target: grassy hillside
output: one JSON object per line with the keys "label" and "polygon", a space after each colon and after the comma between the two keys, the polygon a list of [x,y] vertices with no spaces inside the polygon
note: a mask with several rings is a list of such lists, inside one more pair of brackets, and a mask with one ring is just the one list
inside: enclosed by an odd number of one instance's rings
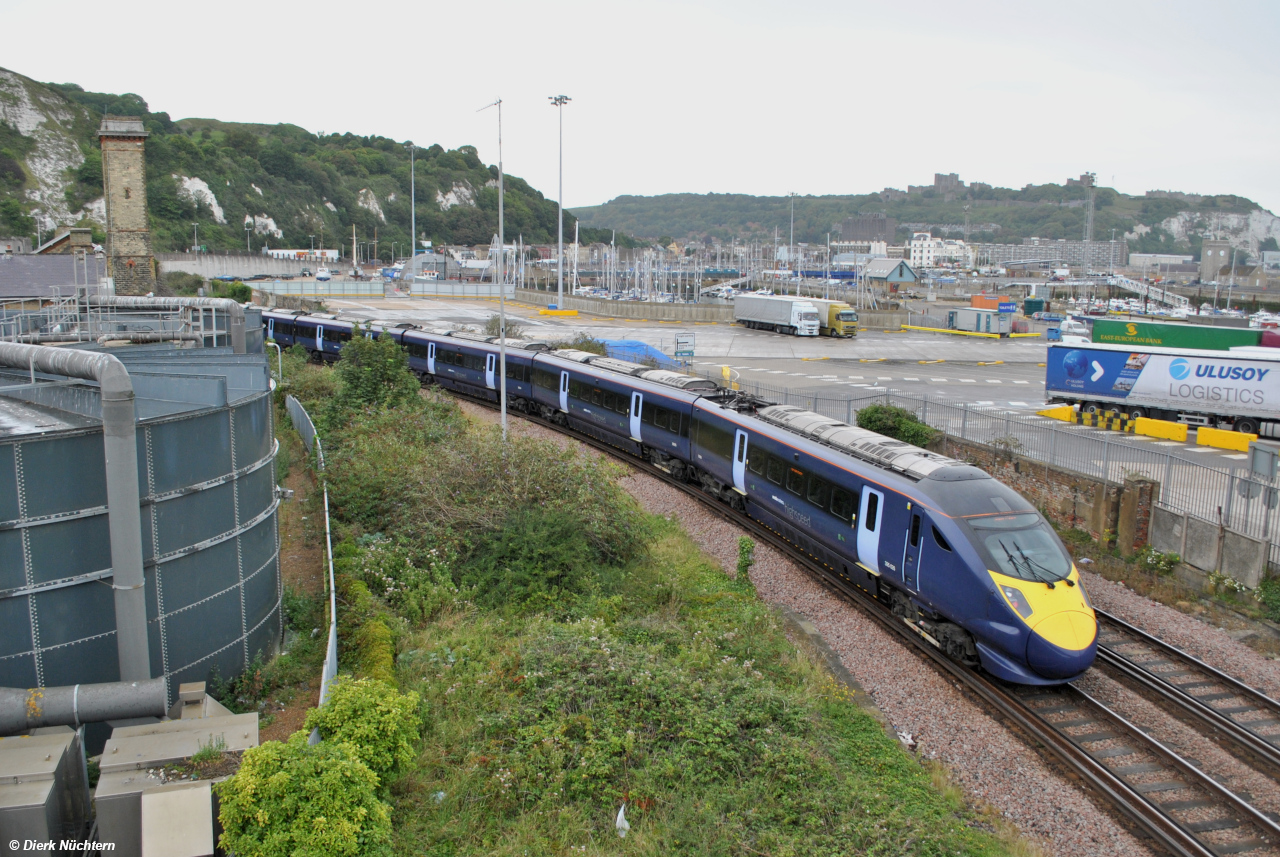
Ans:
{"label": "grassy hillside", "polygon": [[[36,235],[35,215],[42,214],[60,226],[79,224],[101,227],[102,169],[96,131],[103,113],[143,116],[150,136],[147,142],[148,202],[157,251],[185,249],[192,243],[193,223],[199,223],[199,242],[211,249],[245,249],[247,217],[253,224],[250,246],[309,247],[312,236],[331,248],[344,240],[349,247],[353,224],[361,242],[379,238],[378,255],[389,259],[394,240],[398,254],[408,246],[410,223],[410,153],[400,140],[349,133],[319,136],[294,125],[254,125],[207,119],[172,120],[167,113],[154,111],[140,95],[88,92],[74,84],[42,84],[0,68],[0,235]],[[433,144],[417,150],[416,181],[417,226],[421,237],[438,243],[483,244],[497,232],[497,169],[480,161],[473,146],[449,150]],[[534,244],[556,240],[556,204],[519,177],[506,176],[506,233]],[[572,234],[574,219],[566,214],[566,231]]]}
{"label": "grassy hillside", "polygon": [[[901,223],[932,224],[934,233],[961,237],[967,203],[973,241],[1019,242],[1023,237],[1082,239],[1085,220],[1085,187],[1050,184],[1013,189],[982,187],[949,201],[932,190],[888,201],[879,194],[806,196],[795,199],[795,240],[824,244],[830,231],[836,239],[841,219],[862,214],[883,213]],[[668,194],[654,197],[620,196],[602,205],[573,210],[584,226],[619,229],[643,237],[772,239],[776,227],[783,242],[789,240],[791,201],[788,197],[761,197],[739,194]],[[1132,237],[1131,249],[1143,252],[1171,251],[1178,246],[1185,252],[1199,252],[1199,234],[1177,239],[1160,225],[1189,207],[1184,200],[1125,196],[1109,188],[1097,188],[1095,198],[1094,239],[1109,240],[1113,228],[1119,238],[1142,223],[1152,231]],[[1238,196],[1215,196],[1196,200],[1194,207],[1204,217],[1213,213],[1245,215],[1260,209],[1257,204]],[[912,228],[899,226],[898,241],[907,239]],[[955,226],[954,232],[938,227]]]}

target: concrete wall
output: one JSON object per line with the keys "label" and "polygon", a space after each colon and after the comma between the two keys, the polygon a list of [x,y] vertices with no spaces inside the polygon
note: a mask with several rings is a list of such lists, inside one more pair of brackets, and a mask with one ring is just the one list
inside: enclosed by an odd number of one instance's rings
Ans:
{"label": "concrete wall", "polygon": [[1086,531],[1093,539],[1115,538],[1122,555],[1130,555],[1147,543],[1151,533],[1153,512],[1159,496],[1159,484],[1145,479],[1129,480],[1120,484],[1007,453],[995,447],[948,436],[930,446],[941,453],[975,465],[1023,495],[1059,526]]}
{"label": "concrete wall", "polygon": [[[723,305],[679,304],[603,300],[594,298],[565,296],[562,309],[573,309],[590,314],[616,318],[732,323],[733,319],[732,307]],[[517,289],[516,299],[535,305],[546,306],[556,302],[556,293],[530,290]]]}
{"label": "concrete wall", "polygon": [[1202,573],[1217,571],[1252,588],[1260,584],[1266,573],[1269,554],[1269,544],[1201,520],[1157,506],[1152,516],[1151,545],[1159,551],[1177,553],[1185,564]]}
{"label": "concrete wall", "polygon": [[[260,255],[233,255],[178,253],[164,253],[156,256],[162,272],[179,271],[198,275],[207,279],[220,276],[248,277],[255,274],[282,275],[297,275],[302,268],[307,267],[314,273],[323,262],[307,262],[277,259]],[[330,267],[334,267],[336,263],[331,263]]]}

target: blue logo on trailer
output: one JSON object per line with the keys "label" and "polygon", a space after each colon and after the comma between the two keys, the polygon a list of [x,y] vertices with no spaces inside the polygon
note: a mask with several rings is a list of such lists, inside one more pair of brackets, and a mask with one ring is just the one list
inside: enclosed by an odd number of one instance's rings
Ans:
{"label": "blue logo on trailer", "polygon": [[1182,380],[1188,377],[1191,371],[1188,361],[1179,357],[1170,363],[1169,370],[1172,377],[1177,380]]}
{"label": "blue logo on trailer", "polygon": [[1083,378],[1088,370],[1088,360],[1085,354],[1078,350],[1072,350],[1067,352],[1063,359],[1063,368],[1068,377],[1076,379]]}

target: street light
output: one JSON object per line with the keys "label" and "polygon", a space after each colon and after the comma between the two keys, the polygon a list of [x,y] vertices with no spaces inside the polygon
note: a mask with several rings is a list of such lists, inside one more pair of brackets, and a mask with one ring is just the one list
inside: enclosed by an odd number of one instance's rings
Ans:
{"label": "street light", "polygon": [[411,140],[407,144],[410,151],[411,159],[411,197],[410,201],[411,207],[411,257],[416,255],[417,240],[416,231],[416,198],[415,175],[415,160],[416,146]]}
{"label": "street light", "polygon": [[250,240],[251,236],[251,231],[253,227],[253,221],[251,218],[247,217],[244,224],[244,228],[246,233],[246,251],[251,252]]}
{"label": "street light", "polygon": [[563,308],[563,162],[563,106],[572,100],[569,96],[562,95],[549,97],[551,104],[559,109],[559,177],[558,200],[559,211],[558,218],[558,278],[557,307]]}
{"label": "street light", "polygon": [[499,216],[499,252],[497,274],[495,280],[498,284],[500,303],[499,355],[500,391],[500,415],[502,436],[504,444],[507,440],[507,416],[505,318],[505,246],[504,223],[504,174],[502,156],[501,111],[501,98],[481,109],[483,111],[496,106],[498,118]]}
{"label": "street light", "polygon": [[193,222],[193,241],[192,252],[194,253],[198,252],[198,222]]}
{"label": "street light", "polygon": [[310,255],[314,255],[315,246],[314,245],[314,240],[315,236],[313,234],[308,236],[310,243]]}

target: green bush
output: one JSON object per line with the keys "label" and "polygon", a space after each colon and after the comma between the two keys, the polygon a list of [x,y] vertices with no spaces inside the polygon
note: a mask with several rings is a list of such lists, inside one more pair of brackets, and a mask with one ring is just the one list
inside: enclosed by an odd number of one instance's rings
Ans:
{"label": "green bush", "polygon": [[1133,561],[1145,570],[1159,576],[1166,576],[1173,573],[1177,566],[1182,561],[1180,556],[1174,552],[1163,553],[1155,549],[1150,545],[1146,545],[1134,555]]}
{"label": "green bush", "polygon": [[368,329],[357,326],[350,341],[343,345],[342,358],[334,370],[337,376],[338,388],[327,409],[327,420],[330,427],[338,427],[345,423],[352,412],[366,408],[399,407],[411,404],[418,398],[420,383],[416,375],[409,369],[407,352],[390,337],[368,338],[365,334]]}
{"label": "green bush", "polygon": [[749,568],[755,563],[754,555],[755,545],[754,541],[744,535],[738,539],[738,551],[737,572],[740,579],[748,579]]}
{"label": "green bush", "polygon": [[477,602],[489,607],[534,608],[573,607],[579,598],[590,590],[596,579],[596,568],[611,561],[587,536],[576,517],[563,510],[535,507],[512,510],[502,528],[481,537],[462,571],[462,584],[475,588]]}
{"label": "green bush", "polygon": [[329,741],[307,746],[308,733],[299,731],[284,742],[270,741],[245,751],[238,773],[216,787],[220,798],[219,818],[224,829],[219,841],[222,848],[241,857],[375,857],[387,853],[391,830],[390,808],[378,798],[379,776],[355,755],[347,744]]}
{"label": "green bush", "polygon": [[458,588],[451,573],[457,564],[452,550],[442,546],[415,550],[404,544],[392,544],[388,539],[364,537],[361,551],[343,566],[346,573],[358,576],[373,594],[381,598],[398,613],[415,625],[424,623],[446,609],[460,606],[468,600],[471,591]]}
{"label": "green bush", "polygon": [[225,291],[227,297],[239,303],[244,303],[250,301],[252,297],[252,288],[245,283],[237,281],[227,285]]}
{"label": "green bush", "polygon": [[856,419],[858,427],[866,429],[906,443],[921,447],[927,446],[938,434],[937,430],[920,421],[912,411],[900,407],[887,405],[870,405],[859,409]]}
{"label": "green bush", "polygon": [[382,780],[402,770],[416,758],[422,723],[419,713],[419,696],[413,692],[401,694],[385,682],[374,679],[355,679],[339,678],[331,686],[329,696],[324,705],[309,712],[305,722],[305,729],[318,729],[324,741],[348,745],[355,756]]}

